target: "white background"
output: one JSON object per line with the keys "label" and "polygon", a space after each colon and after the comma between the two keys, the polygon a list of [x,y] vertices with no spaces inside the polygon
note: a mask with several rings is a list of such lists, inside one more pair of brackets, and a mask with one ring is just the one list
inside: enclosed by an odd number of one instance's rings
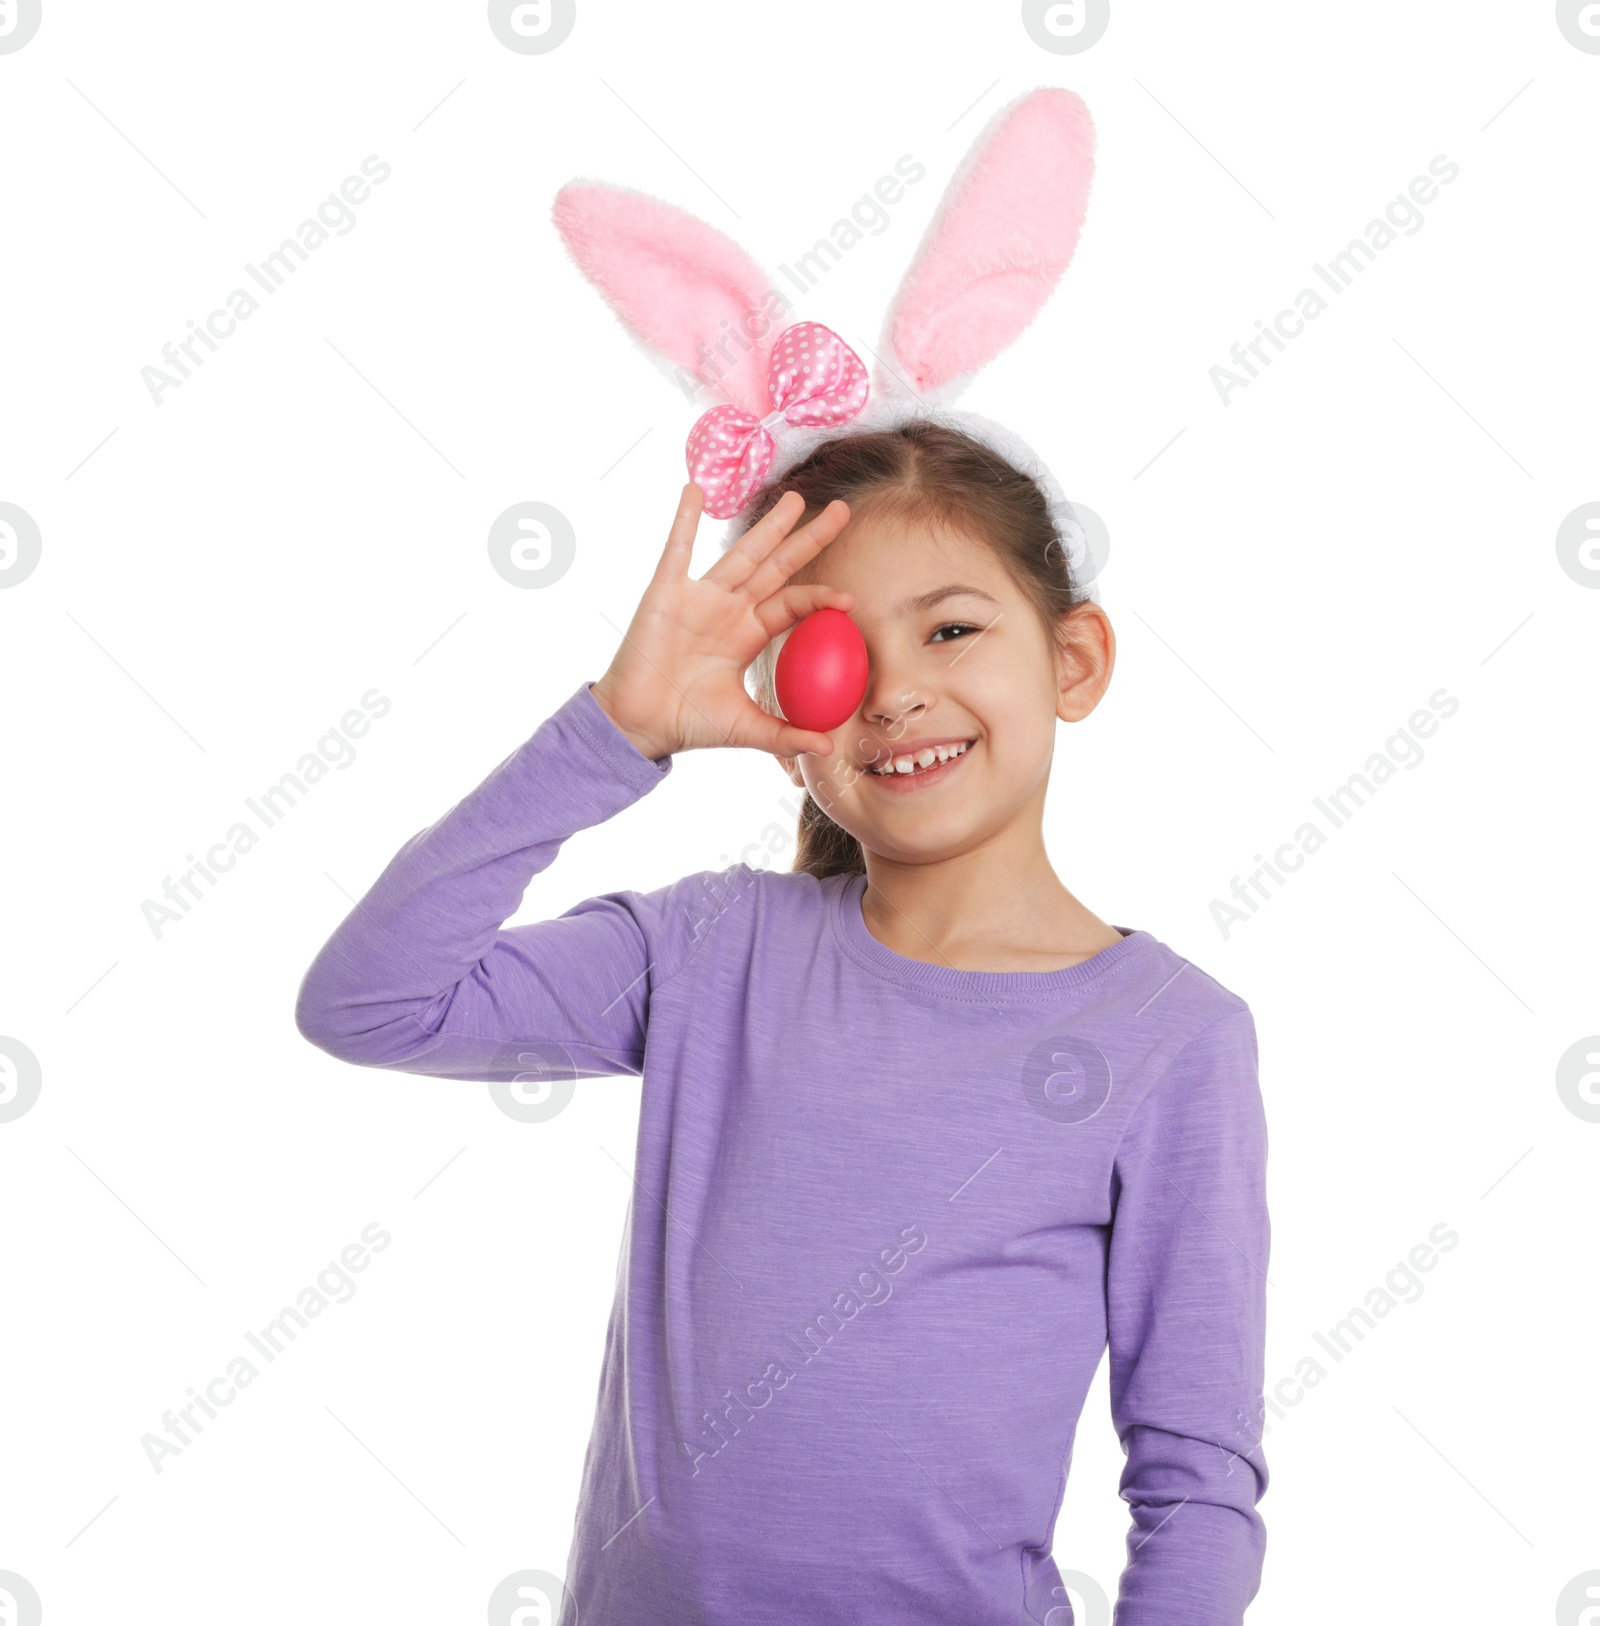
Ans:
{"label": "white background", "polygon": [[[1121,644],[1106,702],[1059,740],[1047,840],[1063,881],[1104,919],[1149,930],[1251,1002],[1260,1037],[1272,1208],[1266,1571],[1251,1623],[1548,1619],[1574,1576],[1600,1567],[1594,1210],[1600,1132],[1557,1094],[1558,1058],[1599,1027],[1593,923],[1595,593],[1561,570],[1557,526],[1596,498],[1596,56],[1564,39],[1551,6],[1120,2],[1092,50],[1043,51],[1010,6],[581,4],[570,38],[546,55],[506,49],[477,5],[46,4],[38,36],[0,61],[0,497],[38,522],[42,562],[0,600],[5,795],[0,1030],[39,1058],[40,1098],[0,1129],[0,1214],[6,1261],[0,1568],[27,1577],[51,1621],[476,1620],[511,1571],[563,1572],[627,1207],[639,1080],[588,1079],[559,1118],[527,1126],[498,1111],[487,1087],[348,1068],[299,1038],[293,998],[312,955],[402,842],[451,806],[609,658],[667,531],[694,410],[649,366],[565,256],[548,208],[574,175],[638,187],[702,215],[774,271],[814,245],[907,153],[928,173],[794,310],[866,345],[968,143],[999,106],[1043,83],[1081,93],[1099,130],[1098,172],[1078,256],[1036,327],[962,398],[1025,436],[1111,532],[1101,591]],[[517,918],[728,863],[775,818],[788,785],[770,759],[708,751],[683,758],[659,792],[566,847]],[[394,1239],[337,1303],[158,1474],[140,1444],[374,1221]],[[393,703],[358,749],[159,939],[140,910],[375,687]],[[141,377],[373,153],[393,168],[338,235],[157,406]],[[1211,908],[1443,687],[1460,710],[1258,913],[1224,937]],[[1127,1522],[1102,1370],[1084,1415],[1054,1556],[1093,1588],[1114,1595]],[[485,536],[497,513],[533,499],[572,519],[578,556],[559,584],[523,592],[490,569]],[[1461,173],[1342,296],[1313,277],[1443,153]],[[1315,1343],[1443,1221],[1461,1241],[1342,1362]],[[1208,373],[1309,286],[1330,308],[1225,406]],[[1328,1377],[1308,1392],[1295,1367],[1318,1351]],[[723,527],[705,521],[696,559],[710,565]]]}

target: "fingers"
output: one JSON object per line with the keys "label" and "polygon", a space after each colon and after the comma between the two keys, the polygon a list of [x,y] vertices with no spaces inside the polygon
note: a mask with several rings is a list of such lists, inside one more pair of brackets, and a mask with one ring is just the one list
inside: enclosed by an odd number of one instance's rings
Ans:
{"label": "fingers", "polygon": [[752,571],[742,585],[742,590],[752,598],[763,599],[777,590],[799,568],[817,555],[843,530],[850,517],[848,505],[836,498],[805,526],[778,544]]}
{"label": "fingers", "polygon": [[805,510],[805,500],[795,491],[786,491],[766,514],[730,547],[706,574],[707,579],[714,579],[726,587],[733,588],[743,583],[763,558],[780,542]]}
{"label": "fingers", "polygon": [[821,608],[833,608],[848,612],[854,601],[853,594],[821,584],[796,584],[782,589],[755,606],[754,612],[764,629],[769,640],[786,630],[804,617]]}
{"label": "fingers", "polygon": [[777,504],[706,572],[706,578],[731,591],[743,590],[749,597],[764,598],[838,534],[849,520],[849,506],[837,498],[793,536],[787,535],[805,509],[804,498],[790,490],[781,496]]}
{"label": "fingers", "polygon": [[685,578],[688,572],[696,535],[698,520],[703,510],[704,492],[692,480],[683,487],[668,537],[653,578],[659,581]]}

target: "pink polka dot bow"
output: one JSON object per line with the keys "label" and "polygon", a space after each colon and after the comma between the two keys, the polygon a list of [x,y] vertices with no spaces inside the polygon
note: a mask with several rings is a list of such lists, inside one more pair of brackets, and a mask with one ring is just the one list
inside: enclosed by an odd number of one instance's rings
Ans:
{"label": "pink polka dot bow", "polygon": [[870,384],[864,364],[836,333],[816,322],[801,322],[779,333],[769,362],[767,384],[776,408],[763,418],[731,404],[715,406],[700,417],[691,430],[686,447],[689,476],[705,493],[704,512],[720,519],[731,518],[746,505],[765,478],[776,451],[770,430],[781,423],[804,428],[838,425],[856,416],[865,405]]}

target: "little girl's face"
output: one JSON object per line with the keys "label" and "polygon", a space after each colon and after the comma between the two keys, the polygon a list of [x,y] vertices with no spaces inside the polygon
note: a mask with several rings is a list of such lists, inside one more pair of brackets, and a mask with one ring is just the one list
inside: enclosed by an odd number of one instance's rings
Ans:
{"label": "little girl's face", "polygon": [[868,511],[860,514],[795,578],[821,582],[855,595],[850,613],[864,634],[870,661],[868,690],[854,718],[832,731],[834,757],[801,756],[790,773],[833,819],[874,853],[899,862],[925,862],[951,857],[993,840],[1042,808],[1059,718],[1086,716],[1110,679],[1109,659],[1100,672],[1084,672],[1072,656],[1059,654],[1038,613],[993,549],[974,539]]}

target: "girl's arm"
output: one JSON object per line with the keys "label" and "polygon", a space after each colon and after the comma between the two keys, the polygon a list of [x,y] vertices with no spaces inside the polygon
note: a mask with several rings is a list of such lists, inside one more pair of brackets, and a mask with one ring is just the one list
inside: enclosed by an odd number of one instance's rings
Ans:
{"label": "girl's arm", "polygon": [[556,919],[503,930],[532,877],[550,864],[564,839],[611,816],[659,784],[677,751],[712,746],[748,746],[786,756],[833,749],[830,737],[767,714],[746,693],[742,675],[767,642],[819,607],[849,608],[852,596],[820,584],[786,585],[791,574],[835,538],[849,517],[847,505],[836,501],[796,530],[806,503],[789,492],[699,579],[687,574],[704,493],[692,482],[684,488],[662,555],[617,655],[596,685],[584,685],[478,788],[403,847],[317,956],[299,991],[295,1020],[303,1036],[338,1057],[358,1064],[469,1079],[508,1078],[524,1072],[524,1050],[536,1045],[535,1062],[569,1076],[641,1071],[650,994],[685,965],[721,906],[719,878],[702,872],[651,894],[621,892],[588,900]]}
{"label": "girl's arm", "polygon": [[1264,1189],[1267,1141],[1253,1017],[1242,1004],[1189,1041],[1136,1110],[1115,1160],[1115,1201],[1107,1285],[1111,1412],[1127,1458],[1118,1489],[1134,1514],[1117,1608],[1118,1626],[1238,1626],[1259,1585],[1267,1535],[1256,1505],[1269,1483],[1262,1449],[1266,1271],[1271,1237]]}
{"label": "girl's arm", "polygon": [[[501,929],[520,904],[530,878],[550,865],[564,840],[648,794],[670,771],[671,759],[648,760],[610,721],[585,683],[473,792],[404,845],[318,954],[302,981],[296,1009],[297,1026],[309,1041],[351,1063],[476,1080],[516,1072],[517,1041],[561,1048],[576,1076],[640,1071],[649,995],[688,961],[711,915],[704,874],[652,893],[620,892],[587,900],[555,919]],[[563,1065],[544,1051],[544,1064]]]}

